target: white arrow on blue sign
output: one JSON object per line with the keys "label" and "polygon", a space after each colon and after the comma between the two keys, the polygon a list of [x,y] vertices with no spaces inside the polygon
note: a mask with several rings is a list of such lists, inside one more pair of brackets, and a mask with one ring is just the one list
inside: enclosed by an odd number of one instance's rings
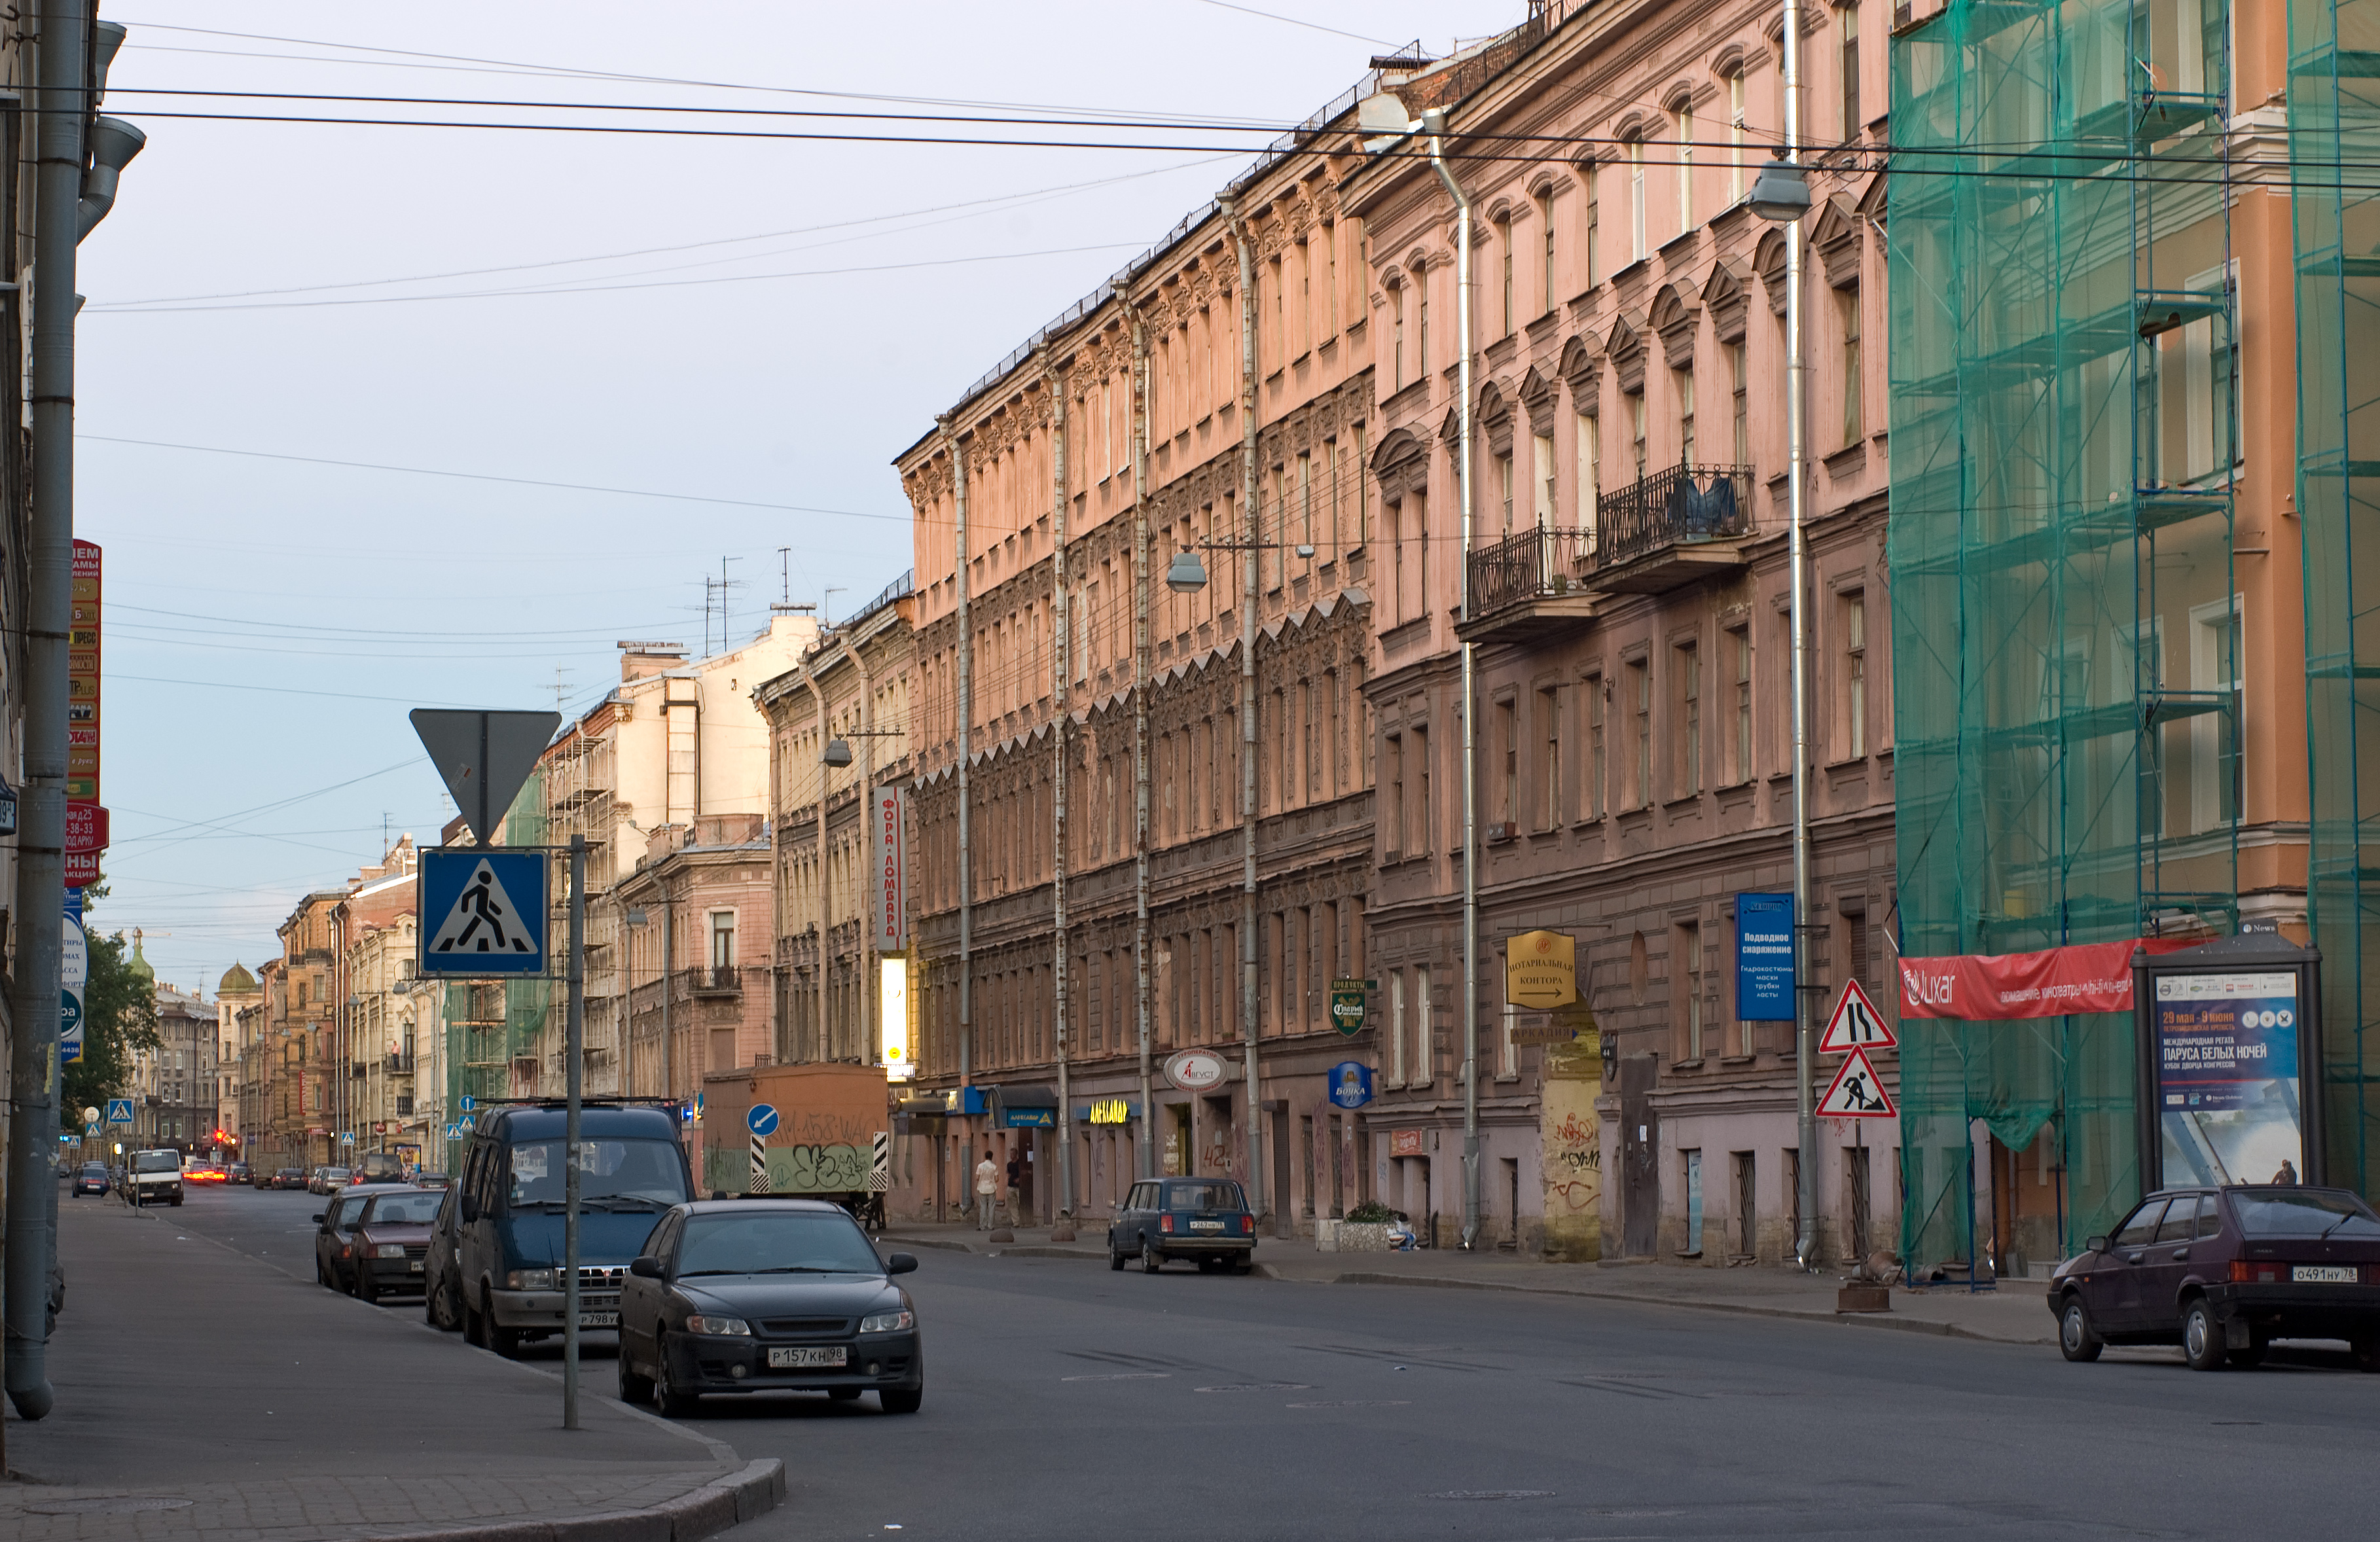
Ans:
{"label": "white arrow on blue sign", "polygon": [[471,1095],[463,1095],[458,1098],[458,1106],[461,1111],[468,1112],[473,1111],[476,1106],[476,1099]]}
{"label": "white arrow on blue sign", "polygon": [[764,1137],[773,1133],[779,1123],[779,1111],[771,1104],[759,1103],[752,1106],[747,1112],[747,1127],[752,1134]]}

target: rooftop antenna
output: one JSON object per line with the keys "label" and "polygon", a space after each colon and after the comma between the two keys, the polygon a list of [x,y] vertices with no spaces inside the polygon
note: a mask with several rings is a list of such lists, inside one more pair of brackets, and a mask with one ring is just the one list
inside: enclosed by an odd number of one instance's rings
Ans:
{"label": "rooftop antenna", "polygon": [[822,629],[830,625],[829,617],[830,608],[825,598],[838,592],[848,592],[846,589],[840,587],[827,587],[822,591],[822,598],[818,609],[820,622]]}
{"label": "rooftop antenna", "polygon": [[720,579],[721,609],[721,651],[724,653],[732,649],[728,609],[729,596],[728,592],[732,585],[727,574],[728,563],[735,559],[722,554],[721,560],[722,571]]}
{"label": "rooftop antenna", "polygon": [[778,608],[790,608],[789,547],[781,547],[777,549],[781,558],[781,598]]}
{"label": "rooftop antenna", "polygon": [[563,713],[565,700],[568,691],[566,681],[567,670],[562,666],[556,666],[554,672],[555,679],[553,684],[550,688],[555,693],[557,715]]}

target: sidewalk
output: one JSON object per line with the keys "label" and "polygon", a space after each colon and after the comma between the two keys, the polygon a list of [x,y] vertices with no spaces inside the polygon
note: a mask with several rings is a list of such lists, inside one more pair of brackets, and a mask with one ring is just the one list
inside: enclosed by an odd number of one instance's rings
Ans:
{"label": "sidewalk", "polygon": [[[1264,1237],[1256,1249],[1258,1273],[1275,1280],[1327,1284],[1387,1284],[1525,1293],[1838,1323],[2012,1343],[2054,1344],[2057,1333],[2040,1281],[2006,1281],[1998,1290],[1971,1294],[1963,1284],[1915,1289],[1894,1286],[1887,1314],[1838,1314],[1835,1294],[1843,1281],[1836,1272],[1808,1275],[1775,1266],[1724,1269],[1642,1262],[1591,1264],[1546,1263],[1504,1254],[1428,1249],[1404,1253],[1320,1253],[1310,1240]],[[1004,1255],[1106,1261],[1104,1221],[1088,1220],[1077,1226],[1077,1241],[1052,1245],[1048,1228],[1015,1228],[1014,1243],[993,1244],[969,1224],[902,1223],[885,1232],[885,1244]]]}
{"label": "sidewalk", "polygon": [[22,1542],[308,1542],[319,1538],[412,1538],[460,1542],[692,1542],[765,1512],[784,1496],[782,1464],[743,1462],[731,1448],[612,1401],[613,1367],[608,1354],[583,1364],[580,1431],[561,1430],[559,1364],[510,1364],[426,1328],[418,1305],[365,1306],[180,1227],[181,1211],[67,1200],[59,1211],[68,1294],[47,1355],[57,1406],[42,1422],[7,1421],[8,1481],[0,1482],[0,1535]]}

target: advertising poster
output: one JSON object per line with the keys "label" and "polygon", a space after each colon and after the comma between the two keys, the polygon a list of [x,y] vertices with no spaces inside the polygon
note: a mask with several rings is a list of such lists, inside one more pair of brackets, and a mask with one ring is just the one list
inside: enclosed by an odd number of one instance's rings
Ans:
{"label": "advertising poster", "polygon": [[2306,1167],[2299,1070],[2300,1009],[2295,971],[2280,971],[2167,975],[2155,979],[2155,1075],[2164,1184],[2295,1183]]}

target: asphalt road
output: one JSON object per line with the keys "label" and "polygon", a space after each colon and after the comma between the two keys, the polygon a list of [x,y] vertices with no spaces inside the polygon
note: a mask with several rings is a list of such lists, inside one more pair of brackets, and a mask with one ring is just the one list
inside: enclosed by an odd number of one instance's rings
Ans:
{"label": "asphalt road", "polygon": [[[750,1457],[783,1456],[792,1482],[789,1503],[735,1538],[1032,1538],[1113,1533],[1142,1538],[1648,1538],[1864,1536],[1924,1532],[1966,1539],[2358,1535],[2370,1524],[2372,1454],[2380,1433],[2380,1378],[2306,1364],[2203,1376],[2163,1352],[2115,1352],[2096,1366],[2068,1366],[2052,1350],[1682,1310],[1437,1289],[1300,1284],[1195,1273],[1111,1273],[1094,1263],[925,1253],[910,1285],[928,1334],[926,1409],[908,1418],[806,1396],[708,1401],[694,1427]],[[198,1193],[182,1221],[310,1279],[306,1195]],[[590,1334],[588,1386],[610,1390],[608,1338]],[[424,1358],[478,1353],[424,1336]]]}

